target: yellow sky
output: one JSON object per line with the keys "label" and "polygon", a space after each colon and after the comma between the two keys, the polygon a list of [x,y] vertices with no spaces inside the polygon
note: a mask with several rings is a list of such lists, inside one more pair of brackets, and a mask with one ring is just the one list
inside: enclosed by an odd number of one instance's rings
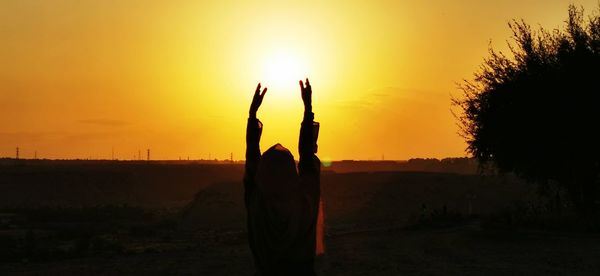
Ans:
{"label": "yellow sky", "polygon": [[584,6],[589,13],[598,7],[597,0],[581,1],[475,1],[235,1],[79,1],[3,0],[0,4],[0,156],[14,156],[15,146],[21,147],[21,157],[33,157],[34,151],[45,158],[110,158],[113,146],[118,159],[131,159],[141,149],[151,148],[153,159],[202,158],[228,158],[232,151],[235,159],[243,159],[246,118],[253,91],[259,81],[270,89],[258,114],[265,126],[261,145],[263,150],[279,141],[295,153],[302,109],[297,79],[309,77],[313,86],[314,110],[321,125],[318,153],[322,159],[382,159],[405,159],[416,157],[464,156],[465,143],[457,134],[458,129],[450,110],[450,94],[459,95],[456,83],[471,77],[486,55],[489,42],[503,50],[510,33],[506,23],[513,18],[525,18],[530,24],[553,28],[563,25],[569,2]]}

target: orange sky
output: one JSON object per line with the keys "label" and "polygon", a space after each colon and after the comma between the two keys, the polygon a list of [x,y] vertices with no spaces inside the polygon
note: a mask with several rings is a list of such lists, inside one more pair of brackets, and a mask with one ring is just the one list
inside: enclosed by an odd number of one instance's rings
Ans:
{"label": "orange sky", "polygon": [[265,125],[262,150],[279,141],[295,153],[302,109],[297,79],[308,76],[313,86],[314,110],[321,125],[319,156],[323,159],[382,159],[405,159],[416,157],[464,156],[465,143],[457,134],[458,129],[450,110],[450,95],[460,95],[455,83],[471,77],[486,55],[489,43],[502,50],[511,33],[506,24],[511,18],[523,18],[533,25],[554,28],[563,25],[569,2],[584,6],[589,13],[598,7],[598,0],[580,1],[478,1],[227,1],[60,1],[3,0],[0,4],[0,157],[14,156],[15,146],[21,147],[21,157],[31,158],[36,150],[41,158],[110,158],[113,146],[118,159],[131,159],[141,149],[151,148],[153,159],[204,158],[228,158],[232,151],[235,159],[243,159],[246,118],[253,91],[258,81],[270,88],[258,116]]}

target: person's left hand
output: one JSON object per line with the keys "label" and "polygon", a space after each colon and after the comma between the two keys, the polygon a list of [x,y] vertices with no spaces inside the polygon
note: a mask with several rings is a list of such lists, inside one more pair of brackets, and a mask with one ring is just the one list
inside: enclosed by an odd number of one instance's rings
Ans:
{"label": "person's left hand", "polygon": [[260,106],[267,91],[267,90],[266,86],[261,93],[260,88],[261,90],[261,84],[259,83],[255,91],[251,105],[250,109],[249,114],[251,118],[255,118],[258,110]]}

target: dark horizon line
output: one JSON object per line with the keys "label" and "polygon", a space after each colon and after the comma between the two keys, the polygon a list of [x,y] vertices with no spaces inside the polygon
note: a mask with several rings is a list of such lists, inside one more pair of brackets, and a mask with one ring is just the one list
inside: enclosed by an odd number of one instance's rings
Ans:
{"label": "dark horizon line", "polygon": [[[26,158],[4,157],[0,157],[0,160],[17,161],[102,161],[125,162],[197,162],[201,161],[206,162],[233,163],[244,163],[244,160],[218,159],[153,159],[149,160],[143,159],[117,159],[119,158],[111,159],[87,158]],[[414,157],[407,159],[349,159],[327,160],[320,160],[323,162],[400,162],[407,162],[411,160],[434,160],[457,159],[476,159],[473,157],[462,156],[462,157],[455,156],[453,157],[436,158],[428,157]]]}

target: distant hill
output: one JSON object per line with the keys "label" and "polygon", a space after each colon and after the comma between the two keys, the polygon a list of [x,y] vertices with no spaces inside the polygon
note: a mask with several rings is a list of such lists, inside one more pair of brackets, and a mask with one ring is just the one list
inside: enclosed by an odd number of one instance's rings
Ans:
{"label": "distant hill", "polygon": [[243,173],[243,164],[207,164],[179,161],[172,162],[152,161],[102,161],[80,160],[5,160],[0,161],[0,207],[13,206],[43,206],[47,205],[78,206],[94,206],[100,204],[124,204],[153,207],[172,207],[186,205],[198,191],[211,184],[226,181],[241,181]]}
{"label": "distant hill", "polygon": [[426,159],[420,158],[417,158],[406,161],[370,161],[350,160],[336,161],[332,162],[330,166],[323,168],[326,170],[330,170],[338,173],[359,172],[395,171],[431,172],[466,174],[477,174],[478,170],[478,164],[476,160],[472,158],[450,158],[440,159],[430,158]]}
{"label": "distant hill", "polygon": [[[423,206],[427,215],[445,210],[450,213],[466,216],[470,214],[488,214],[536,200],[536,185],[530,185],[510,175],[500,176],[486,176],[446,173],[416,172],[376,172],[340,173],[324,172],[321,178],[321,190],[324,201],[327,229],[336,232],[377,227],[404,226],[424,213]],[[246,220],[243,199],[243,186],[238,182],[223,182],[213,184],[198,192],[192,201],[182,211],[182,221],[184,226],[196,229],[210,228],[237,229],[242,230],[245,226]]]}
{"label": "distant hill", "polygon": [[[0,159],[0,207],[13,206],[40,206],[53,205],[76,206],[92,206],[100,204],[125,204],[141,206],[171,207],[182,206],[193,200],[196,193],[215,183],[237,183],[241,186],[244,168],[243,162],[214,162],[208,163],[200,161],[124,161],[98,160],[30,160]],[[436,159],[413,159],[406,161],[336,161],[327,167],[323,166],[324,176],[329,173],[380,172],[402,171],[444,173],[471,175],[477,173],[477,165],[474,160],[465,158],[449,158],[440,160]]]}

